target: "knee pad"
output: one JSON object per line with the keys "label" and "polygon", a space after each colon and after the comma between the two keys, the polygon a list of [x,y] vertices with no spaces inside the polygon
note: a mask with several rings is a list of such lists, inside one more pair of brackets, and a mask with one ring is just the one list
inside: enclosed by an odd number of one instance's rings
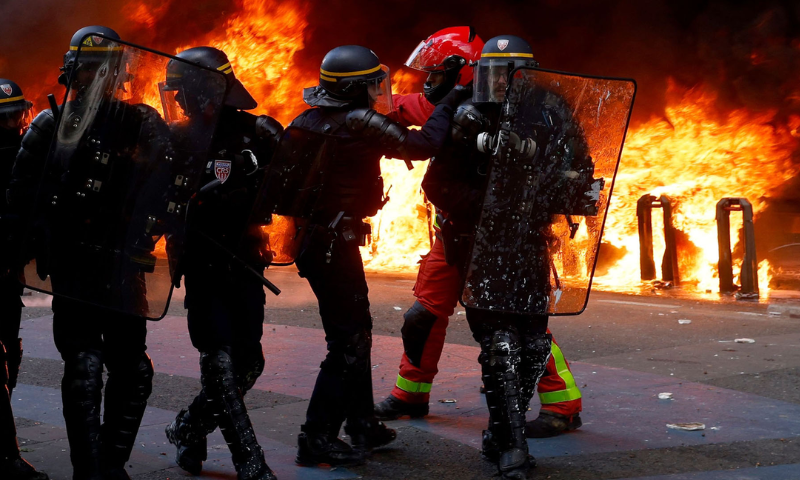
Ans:
{"label": "knee pad", "polygon": [[201,374],[204,375],[216,377],[226,374],[231,374],[233,371],[233,362],[229,353],[223,349],[210,352],[201,352],[200,359]]}
{"label": "knee pad", "polygon": [[257,380],[263,372],[265,365],[265,358],[260,343],[259,343],[243,355],[236,359],[236,376],[238,384],[244,393],[252,389]]}
{"label": "knee pad", "polygon": [[491,337],[491,341],[488,352],[489,356],[488,361],[490,367],[494,370],[500,370],[505,371],[516,366],[519,362],[521,349],[518,332],[512,328],[495,330]]}
{"label": "knee pad", "polygon": [[89,350],[90,351],[79,352],[70,357],[65,358],[64,375],[62,381],[62,392],[72,398],[85,398],[89,396],[100,396],[103,385],[102,375],[103,369],[102,356],[99,351]]}
{"label": "knee pad", "polygon": [[552,334],[539,334],[528,334],[524,335],[522,343],[522,356],[524,361],[532,367],[540,368],[543,372],[551,354],[552,338]]}
{"label": "knee pad", "polygon": [[415,366],[419,367],[424,348],[431,331],[438,317],[434,314],[426,309],[421,303],[415,302],[409,310],[404,314],[404,323],[401,331],[405,352],[410,362]]}
{"label": "knee pad", "polygon": [[154,369],[151,357],[147,353],[143,352],[134,374],[135,383],[137,391],[137,396],[141,399],[147,400],[152,392],[152,383],[154,375]]}
{"label": "knee pad", "polygon": [[364,329],[349,337],[332,342],[329,348],[330,350],[326,358],[321,364],[321,368],[334,373],[339,373],[345,376],[359,375],[370,371],[372,339],[371,331]]}

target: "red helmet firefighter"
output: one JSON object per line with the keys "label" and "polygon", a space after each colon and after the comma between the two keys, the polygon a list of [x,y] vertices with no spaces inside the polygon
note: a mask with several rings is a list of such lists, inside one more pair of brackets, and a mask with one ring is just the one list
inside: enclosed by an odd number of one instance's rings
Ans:
{"label": "red helmet firefighter", "polygon": [[428,73],[428,78],[424,85],[424,96],[430,103],[435,103],[442,99],[456,85],[469,86],[473,80],[473,70],[472,65],[479,60],[484,43],[476,34],[473,28],[468,26],[446,28],[435,33],[419,44],[405,63],[407,67]]}

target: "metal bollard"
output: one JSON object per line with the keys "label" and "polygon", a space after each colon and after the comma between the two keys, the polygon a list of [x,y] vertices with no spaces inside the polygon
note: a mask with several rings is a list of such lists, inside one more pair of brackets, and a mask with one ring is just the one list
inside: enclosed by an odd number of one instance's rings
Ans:
{"label": "metal bollard", "polygon": [[638,228],[640,247],[640,268],[642,280],[654,280],[656,275],[653,247],[652,214],[652,208],[661,208],[663,212],[665,250],[662,262],[662,280],[673,282],[673,285],[678,285],[680,281],[675,233],[672,221],[672,208],[670,200],[664,194],[657,199],[652,195],[646,194],[637,201]]}
{"label": "metal bollard", "polygon": [[756,255],[756,247],[752,205],[745,198],[723,198],[716,205],[716,218],[718,234],[719,256],[718,267],[721,293],[735,292],[737,288],[733,283],[733,273],[730,226],[730,211],[739,211],[743,212],[745,249],[744,257],[740,275],[741,285],[741,294],[759,294],[758,277],[758,267]]}

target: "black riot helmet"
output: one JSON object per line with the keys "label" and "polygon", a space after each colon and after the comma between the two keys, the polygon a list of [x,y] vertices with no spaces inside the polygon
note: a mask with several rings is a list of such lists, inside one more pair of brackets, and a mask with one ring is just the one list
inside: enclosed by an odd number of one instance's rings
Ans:
{"label": "black riot helmet", "polygon": [[509,80],[508,75],[515,68],[526,66],[537,67],[538,63],[533,58],[533,52],[528,42],[519,37],[511,35],[503,35],[492,38],[486,42],[475,70],[474,79],[473,101],[477,103],[486,102],[502,102],[505,97],[505,90]]}
{"label": "black riot helmet", "polygon": [[21,88],[14,82],[8,79],[0,78],[0,128],[15,129],[22,129],[29,123],[32,103],[25,99]]}
{"label": "black riot helmet", "polygon": [[70,42],[69,50],[64,54],[64,65],[60,68],[62,72],[57,81],[61,84],[67,86],[69,76],[80,50],[80,62],[84,67],[92,68],[96,65],[108,64],[110,59],[112,64],[121,57],[122,46],[112,40],[120,40],[120,36],[112,29],[104,26],[88,26],[80,29],[74,34]]}
{"label": "black riot helmet", "polygon": [[324,56],[320,69],[319,86],[304,89],[304,102],[311,106],[349,108],[369,107],[386,114],[393,110],[391,91],[391,84],[388,67],[381,64],[376,54],[366,47],[354,45],[336,47]]}
{"label": "black riot helmet", "polygon": [[[175,56],[192,64],[198,65],[222,73],[226,82],[224,104],[242,110],[251,110],[258,106],[257,102],[236,77],[227,55],[221,50],[207,46],[188,48]],[[193,102],[211,100],[208,95],[216,95],[220,89],[214,82],[219,76],[200,69],[194,68],[183,62],[172,60],[167,64],[167,80],[162,86],[162,91],[182,91],[187,101]],[[191,112],[184,109],[186,114],[191,116]]]}

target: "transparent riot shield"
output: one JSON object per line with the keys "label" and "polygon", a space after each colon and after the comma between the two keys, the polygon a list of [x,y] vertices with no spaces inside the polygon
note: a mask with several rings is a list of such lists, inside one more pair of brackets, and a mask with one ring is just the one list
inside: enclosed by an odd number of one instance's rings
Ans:
{"label": "transparent riot shield", "polygon": [[259,223],[266,224],[262,229],[266,235],[268,247],[272,254],[272,265],[290,265],[297,256],[308,221],[318,206],[318,202],[324,183],[326,164],[336,140],[336,137],[290,126],[284,132],[269,166],[255,205],[254,214],[263,220]]}
{"label": "transparent riot shield", "polygon": [[504,103],[498,132],[493,138],[493,152],[485,196],[467,270],[462,302],[469,307],[508,313],[562,315],[581,314],[587,303],[608,205],[634,100],[636,85],[633,80],[591,77],[524,67],[513,71]]}
{"label": "transparent riot shield", "polygon": [[[186,63],[184,75],[191,76],[204,92],[186,91],[178,78],[167,78],[167,63],[184,61],[164,54],[98,35],[87,36],[77,50],[74,66],[69,73],[68,90],[57,118],[56,130],[46,162],[23,243],[25,264],[22,281],[29,288],[133,316],[156,319],[164,317],[172,291],[171,268],[176,258],[168,258],[169,239],[182,237],[185,212],[207,161],[207,154],[224,98],[226,84],[223,74]],[[202,111],[193,111],[192,123],[185,117],[168,124],[161,112],[172,104],[164,99],[159,84],[172,79],[171,101],[187,111],[190,99],[202,98]]]}

